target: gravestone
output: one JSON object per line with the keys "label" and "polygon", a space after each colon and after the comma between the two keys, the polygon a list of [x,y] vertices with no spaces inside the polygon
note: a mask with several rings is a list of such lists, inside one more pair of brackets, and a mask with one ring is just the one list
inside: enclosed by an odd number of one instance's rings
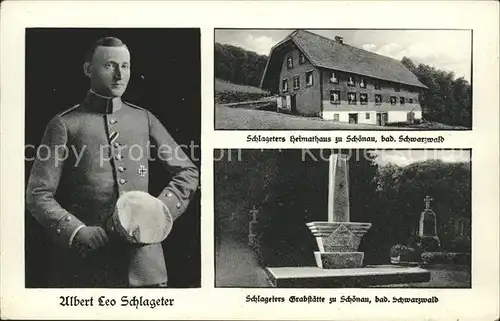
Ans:
{"label": "gravestone", "polygon": [[331,154],[329,160],[329,177],[328,200],[328,221],[324,222],[311,222],[306,224],[315,237],[318,245],[319,251],[314,252],[316,261],[318,267],[327,269],[346,268],[358,268],[363,265],[364,253],[358,251],[359,245],[363,236],[371,227],[371,223],[366,223],[350,222],[349,202],[348,165],[346,155],[340,154]]}
{"label": "gravestone", "polygon": [[424,200],[425,204],[425,208],[420,217],[419,226],[419,231],[418,233],[420,246],[423,251],[428,252],[437,252],[441,251],[441,244],[439,238],[437,234],[437,224],[436,215],[434,211],[430,208],[430,204],[433,199],[427,195]]}
{"label": "gravestone", "polygon": [[248,230],[248,244],[251,248],[255,249],[256,248],[258,244],[256,239],[258,223],[258,215],[259,211],[257,210],[255,206],[253,206],[252,210],[249,211],[249,212],[251,216],[249,223]]}

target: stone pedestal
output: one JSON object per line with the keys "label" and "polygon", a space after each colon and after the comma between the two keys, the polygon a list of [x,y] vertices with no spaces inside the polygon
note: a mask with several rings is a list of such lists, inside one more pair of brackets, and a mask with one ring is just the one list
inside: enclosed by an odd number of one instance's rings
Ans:
{"label": "stone pedestal", "polygon": [[270,286],[281,288],[361,288],[375,286],[420,283],[430,281],[430,272],[418,267],[407,267],[384,265],[386,266],[366,266],[362,268],[334,269],[323,269],[316,267],[268,267],[265,269]]}
{"label": "stone pedestal", "polygon": [[372,223],[340,222],[311,222],[306,224],[317,241],[319,251],[314,252],[316,261],[318,267],[327,269],[344,268],[357,268],[363,266],[364,252],[358,252],[359,245],[364,234],[370,229]]}

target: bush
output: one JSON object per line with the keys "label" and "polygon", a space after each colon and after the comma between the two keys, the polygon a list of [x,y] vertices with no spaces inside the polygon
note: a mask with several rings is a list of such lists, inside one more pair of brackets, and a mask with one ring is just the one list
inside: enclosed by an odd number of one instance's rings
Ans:
{"label": "bush", "polygon": [[421,256],[423,263],[428,264],[470,264],[471,260],[470,254],[464,253],[456,253],[448,252],[450,253],[442,252],[424,252]]}
{"label": "bush", "polygon": [[468,237],[464,236],[460,236],[455,238],[451,241],[451,248],[453,252],[462,253],[471,253],[471,239]]}
{"label": "bush", "polygon": [[405,245],[399,244],[397,244],[391,248],[390,253],[391,263],[410,262],[420,262],[421,260],[421,251],[417,249],[409,247]]}

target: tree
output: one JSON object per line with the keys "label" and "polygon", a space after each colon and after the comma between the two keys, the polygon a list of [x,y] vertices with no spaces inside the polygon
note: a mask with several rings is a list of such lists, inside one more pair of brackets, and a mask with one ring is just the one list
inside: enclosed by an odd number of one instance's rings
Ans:
{"label": "tree", "polygon": [[401,62],[407,68],[416,75],[421,82],[429,88],[422,91],[420,99],[424,119],[451,125],[470,127],[472,126],[472,117],[471,86],[463,77],[456,79],[454,73],[437,69],[428,65],[422,64],[416,66],[411,59],[407,57],[403,57]]}
{"label": "tree", "polygon": [[267,56],[258,54],[254,52],[248,51],[242,48],[224,44],[215,43],[214,49],[215,77],[234,83],[239,84],[248,85],[256,87],[260,86],[260,83],[267,60]]}
{"label": "tree", "polygon": [[429,160],[424,162],[417,162],[404,167],[392,165],[381,166],[376,177],[377,185],[377,197],[380,207],[374,222],[382,222],[386,225],[385,235],[380,234],[380,243],[385,247],[399,243],[405,244],[407,240],[416,229],[421,213],[424,208],[423,199],[427,194],[434,198],[432,206],[437,215],[438,223],[438,234],[445,249],[449,247],[455,235],[452,227],[448,223],[458,218],[470,219],[471,215],[470,163],[447,163],[437,160]]}

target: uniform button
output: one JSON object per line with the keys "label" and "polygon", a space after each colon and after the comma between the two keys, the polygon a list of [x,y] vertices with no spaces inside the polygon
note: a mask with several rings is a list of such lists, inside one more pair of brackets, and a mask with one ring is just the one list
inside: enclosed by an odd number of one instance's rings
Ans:
{"label": "uniform button", "polygon": [[71,220],[71,216],[67,216],[65,219],[66,221],[70,221]]}
{"label": "uniform button", "polygon": [[167,194],[167,197],[171,197],[174,195],[170,192],[167,192],[166,196]]}
{"label": "uniform button", "polygon": [[117,148],[121,145],[117,142],[115,142],[114,145],[115,148]]}
{"label": "uniform button", "polygon": [[122,172],[126,169],[124,167],[120,166],[117,168],[119,172]]}
{"label": "uniform button", "polygon": [[56,232],[57,235],[60,235],[61,231],[61,229],[57,229]]}
{"label": "uniform button", "polygon": [[126,182],[126,180],[125,179],[121,179],[119,180],[120,184],[125,184]]}
{"label": "uniform button", "polygon": [[113,124],[117,123],[117,120],[112,118],[112,119],[109,120],[110,124]]}
{"label": "uniform button", "polygon": [[178,209],[182,206],[181,205],[180,203],[177,203],[176,206]]}

